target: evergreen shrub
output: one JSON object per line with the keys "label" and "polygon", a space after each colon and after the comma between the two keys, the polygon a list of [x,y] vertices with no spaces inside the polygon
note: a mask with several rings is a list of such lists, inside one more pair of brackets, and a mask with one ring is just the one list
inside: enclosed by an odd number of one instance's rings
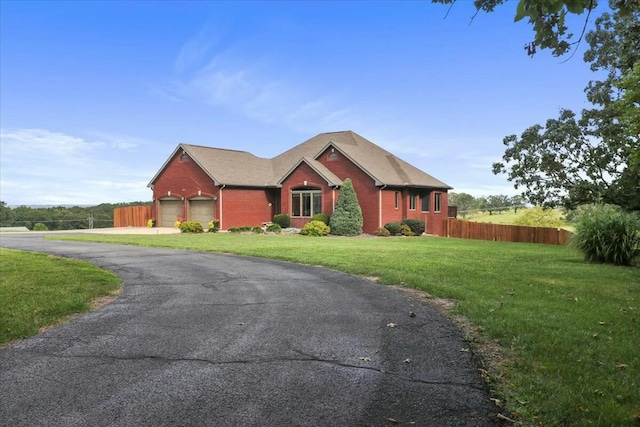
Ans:
{"label": "evergreen shrub", "polygon": [[384,228],[388,230],[389,231],[391,235],[400,235],[401,233],[401,224],[397,222],[391,222],[384,225]]}
{"label": "evergreen shrub", "polygon": [[49,231],[48,227],[45,224],[41,223],[36,223],[33,228],[33,231]]}
{"label": "evergreen shrub", "polygon": [[330,227],[322,221],[318,220],[312,220],[303,227],[300,232],[301,235],[304,235],[316,237],[322,237],[330,232]]}
{"label": "evergreen shrub", "polygon": [[266,228],[266,232],[280,233],[282,229],[281,226],[276,223],[275,223],[268,225]]}
{"label": "evergreen shrub", "polygon": [[278,214],[273,217],[273,223],[277,224],[278,225],[282,228],[289,228],[291,224],[291,220],[288,214]]}
{"label": "evergreen shrub", "polygon": [[196,221],[184,221],[180,223],[179,228],[182,233],[200,233],[204,232],[204,230],[201,223]]}
{"label": "evergreen shrub", "polygon": [[322,213],[316,213],[311,219],[311,221],[322,221],[325,225],[329,225],[330,221],[330,216],[326,214]]}
{"label": "evergreen shrub", "polygon": [[357,196],[350,178],[346,178],[343,182],[333,214],[330,219],[330,223],[331,233],[335,235],[354,236],[362,234],[363,219],[362,215],[362,211],[357,199]]}
{"label": "evergreen shrub", "polygon": [[385,227],[381,227],[377,229],[375,234],[378,236],[383,237],[389,237],[391,234],[389,230]]}
{"label": "evergreen shrub", "polygon": [[422,235],[425,231],[425,222],[421,220],[417,219],[413,219],[407,218],[402,221],[402,224],[406,225],[410,228],[414,235],[418,236]]}
{"label": "evergreen shrub", "polygon": [[412,236],[416,235],[414,233],[408,225],[403,223],[400,227],[401,232],[400,230],[401,235],[406,236]]}

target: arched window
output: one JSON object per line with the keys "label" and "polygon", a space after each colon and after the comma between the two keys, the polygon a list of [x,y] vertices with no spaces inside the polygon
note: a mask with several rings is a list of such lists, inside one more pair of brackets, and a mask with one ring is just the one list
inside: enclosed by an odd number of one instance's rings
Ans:
{"label": "arched window", "polygon": [[322,193],[319,188],[309,187],[303,187],[292,190],[291,197],[291,217],[311,217],[316,214],[322,212]]}

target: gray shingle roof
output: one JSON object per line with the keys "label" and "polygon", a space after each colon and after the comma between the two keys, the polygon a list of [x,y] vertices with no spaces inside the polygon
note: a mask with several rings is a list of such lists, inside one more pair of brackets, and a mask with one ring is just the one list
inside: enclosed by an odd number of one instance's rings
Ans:
{"label": "gray shingle roof", "polygon": [[[341,185],[343,181],[317,160],[318,156],[330,146],[334,147],[368,174],[377,185],[447,188],[451,187],[390,153],[352,131],[343,131],[320,134],[271,159],[259,158],[248,152],[206,147],[181,143],[171,157],[182,148],[218,185],[258,186],[278,186],[300,163],[305,162],[311,167],[331,185]],[[167,162],[149,184],[155,181],[167,164]]]}

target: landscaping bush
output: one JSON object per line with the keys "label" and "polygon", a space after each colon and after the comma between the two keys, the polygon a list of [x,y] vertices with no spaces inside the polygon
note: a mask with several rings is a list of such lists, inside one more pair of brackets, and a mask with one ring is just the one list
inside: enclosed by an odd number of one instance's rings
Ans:
{"label": "landscaping bush", "polygon": [[351,179],[349,177],[343,182],[333,214],[330,219],[330,223],[331,233],[335,235],[353,236],[360,235],[362,231],[363,222],[362,211],[357,198]]}
{"label": "landscaping bush", "polygon": [[300,232],[301,235],[305,235],[317,237],[322,237],[330,232],[330,227],[326,225],[323,221],[317,220],[312,220],[303,227]]}
{"label": "landscaping bush", "polygon": [[251,229],[251,231],[254,233],[259,234],[264,233],[264,230],[260,227],[256,226]]}
{"label": "landscaping bush", "polygon": [[404,236],[412,236],[416,235],[414,233],[408,225],[403,223],[400,227],[400,233]]}
{"label": "landscaping bush", "polygon": [[228,229],[228,232],[233,233],[237,233],[244,232],[253,231],[253,227],[249,226],[243,226],[239,227],[232,227]]}
{"label": "landscaping bush", "polygon": [[620,265],[631,265],[633,259],[640,253],[640,218],[635,214],[627,213],[617,206],[609,205],[597,205],[588,209],[579,217],[575,225],[575,233],[571,242],[584,253],[586,260],[590,261]]}
{"label": "landscaping bush", "polygon": [[179,228],[182,233],[203,233],[204,231],[203,227],[201,223],[196,221],[185,221],[180,223]]}
{"label": "landscaping bush", "polygon": [[392,234],[390,232],[387,228],[383,227],[381,227],[377,229],[375,233],[377,236],[384,237],[388,237]]}
{"label": "landscaping bush", "polygon": [[397,222],[391,222],[384,225],[384,228],[388,230],[389,231],[391,235],[400,235],[401,233],[401,224]]}
{"label": "landscaping bush", "polygon": [[219,221],[217,220],[210,220],[208,224],[208,231],[212,233],[215,233],[219,231]]}
{"label": "landscaping bush", "polygon": [[325,225],[329,225],[330,221],[330,216],[326,214],[322,213],[316,213],[311,219],[311,221],[322,221]]}
{"label": "landscaping bush", "polygon": [[402,224],[406,225],[410,228],[414,235],[418,236],[422,235],[425,231],[425,222],[421,220],[417,219],[413,219],[407,218],[402,221]]}
{"label": "landscaping bush", "polygon": [[291,220],[288,214],[278,214],[273,217],[273,223],[278,225],[282,228],[289,228],[291,224]]}
{"label": "landscaping bush", "polygon": [[33,231],[49,231],[48,227],[45,224],[41,223],[36,223],[33,228]]}
{"label": "landscaping bush", "polygon": [[281,226],[276,223],[272,223],[274,224],[271,224],[266,227],[266,232],[280,233],[282,228],[281,227]]}

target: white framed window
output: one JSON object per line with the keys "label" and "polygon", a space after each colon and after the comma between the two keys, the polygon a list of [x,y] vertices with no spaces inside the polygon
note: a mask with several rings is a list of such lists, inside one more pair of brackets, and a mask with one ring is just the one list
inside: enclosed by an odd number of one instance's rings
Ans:
{"label": "white framed window", "polygon": [[322,194],[321,190],[311,189],[305,189],[301,190],[293,190],[291,196],[291,217],[311,217],[314,215],[322,212]]}
{"label": "white framed window", "polygon": [[417,195],[416,193],[412,193],[410,194],[409,203],[409,209],[412,210],[416,210],[417,200]]}
{"label": "white framed window", "polygon": [[436,212],[440,212],[441,210],[441,198],[442,194],[440,193],[435,193],[434,196],[434,211]]}

